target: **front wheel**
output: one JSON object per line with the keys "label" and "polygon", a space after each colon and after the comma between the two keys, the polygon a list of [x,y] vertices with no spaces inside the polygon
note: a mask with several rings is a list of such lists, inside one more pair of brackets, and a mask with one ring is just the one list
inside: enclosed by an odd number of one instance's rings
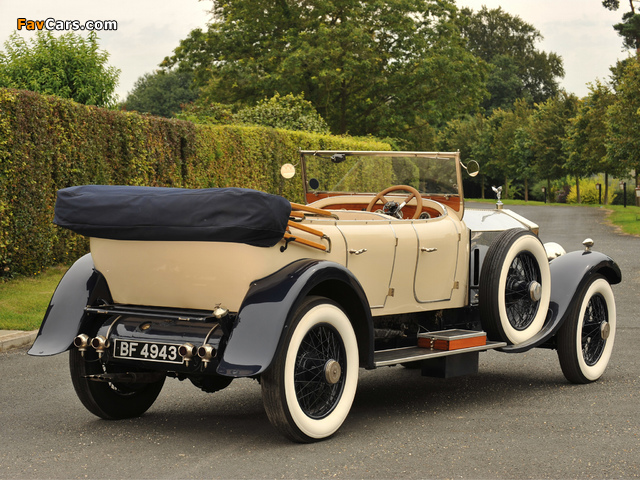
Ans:
{"label": "front wheel", "polygon": [[558,332],[558,356],[563,373],[568,381],[578,384],[590,383],[599,379],[603,374],[609,361],[613,347],[616,329],[616,309],[613,293],[610,285],[604,277],[596,275],[582,288],[576,301],[570,311],[567,319]]}
{"label": "front wheel", "polygon": [[551,288],[549,264],[544,247],[536,235],[529,231],[520,229],[511,229],[503,232],[497,237],[488,250],[481,270],[479,290],[479,309],[483,327],[491,340],[505,341],[510,344],[520,344],[530,339],[541,330],[548,312]]}
{"label": "front wheel", "polygon": [[88,376],[109,373],[122,373],[126,371],[132,371],[132,368],[122,369],[109,365],[104,365],[94,352],[86,351],[84,358],[78,349],[72,348],[69,353],[69,359],[71,379],[77,395],[84,406],[93,414],[104,419],[113,420],[138,417],[148,410],[157,398],[163,386],[165,379],[164,377],[152,383],[132,383],[102,382],[89,379]]}
{"label": "front wheel", "polygon": [[338,304],[324,297],[307,297],[297,309],[283,345],[270,367],[261,377],[263,402],[269,420],[283,435],[297,442],[311,442],[323,439],[335,433],[347,417],[355,396],[358,380],[359,358],[357,340],[348,317]]}

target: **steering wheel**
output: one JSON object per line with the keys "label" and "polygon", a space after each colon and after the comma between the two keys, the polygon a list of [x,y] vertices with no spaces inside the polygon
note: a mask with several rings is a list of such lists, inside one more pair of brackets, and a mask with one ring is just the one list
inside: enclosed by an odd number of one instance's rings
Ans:
{"label": "steering wheel", "polygon": [[410,192],[410,193],[401,204],[397,207],[396,212],[400,212],[405,205],[412,199],[415,197],[417,203],[415,212],[412,218],[417,220],[422,212],[422,198],[418,190],[413,187],[406,185],[396,185],[379,192],[366,208],[366,211],[372,211],[376,203],[381,200],[386,204],[389,202],[385,199],[384,195],[397,190],[405,190]]}

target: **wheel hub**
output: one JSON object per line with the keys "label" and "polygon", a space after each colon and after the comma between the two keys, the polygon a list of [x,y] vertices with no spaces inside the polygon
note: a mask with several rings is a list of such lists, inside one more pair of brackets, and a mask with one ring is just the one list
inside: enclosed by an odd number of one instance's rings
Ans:
{"label": "wheel hub", "polygon": [[328,384],[334,385],[334,384],[338,383],[341,377],[341,367],[339,363],[332,359],[326,362],[324,369],[325,374],[325,378]]}
{"label": "wheel hub", "polygon": [[536,281],[532,281],[529,286],[529,295],[532,301],[537,302],[541,299],[542,293],[542,287],[540,283]]}
{"label": "wheel hub", "polygon": [[603,340],[607,340],[609,338],[611,329],[609,322],[603,321],[600,325],[600,333],[601,337]]}

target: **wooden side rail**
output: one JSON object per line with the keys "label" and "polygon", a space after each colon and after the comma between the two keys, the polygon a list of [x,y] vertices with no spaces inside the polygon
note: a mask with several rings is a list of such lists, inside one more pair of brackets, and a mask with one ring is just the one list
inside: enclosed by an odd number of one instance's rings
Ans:
{"label": "wooden side rail", "polygon": [[323,251],[327,251],[327,247],[317,242],[298,237],[295,236],[289,233],[285,233],[283,238],[287,241],[294,241],[310,247],[312,247]]}
{"label": "wooden side rail", "polygon": [[296,228],[298,229],[317,236],[321,238],[324,238],[325,236],[323,232],[308,226],[296,222],[290,221],[288,221],[288,226],[291,227]]}
{"label": "wooden side rail", "polygon": [[299,211],[311,213],[316,215],[325,216],[329,217],[334,215],[330,212],[325,210],[312,207],[305,205],[295,203],[291,203],[292,211]]}
{"label": "wooden side rail", "polygon": [[321,243],[306,239],[298,237],[292,234],[290,229],[295,228],[316,236],[322,239],[328,239],[322,231],[321,231],[300,223],[289,220],[288,223],[289,230],[284,235],[285,241],[294,241],[323,251],[327,251],[327,247]]}

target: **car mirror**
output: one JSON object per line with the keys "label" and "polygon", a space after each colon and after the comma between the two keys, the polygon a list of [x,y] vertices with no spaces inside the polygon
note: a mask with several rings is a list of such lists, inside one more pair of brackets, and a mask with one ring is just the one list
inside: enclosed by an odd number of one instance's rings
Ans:
{"label": "car mirror", "polygon": [[282,177],[286,179],[289,179],[295,176],[295,166],[289,163],[282,165],[281,170],[280,172]]}
{"label": "car mirror", "polygon": [[470,177],[474,177],[478,175],[479,171],[479,166],[478,162],[474,160],[470,160],[466,165],[461,162],[460,161],[461,166],[465,169]]}

